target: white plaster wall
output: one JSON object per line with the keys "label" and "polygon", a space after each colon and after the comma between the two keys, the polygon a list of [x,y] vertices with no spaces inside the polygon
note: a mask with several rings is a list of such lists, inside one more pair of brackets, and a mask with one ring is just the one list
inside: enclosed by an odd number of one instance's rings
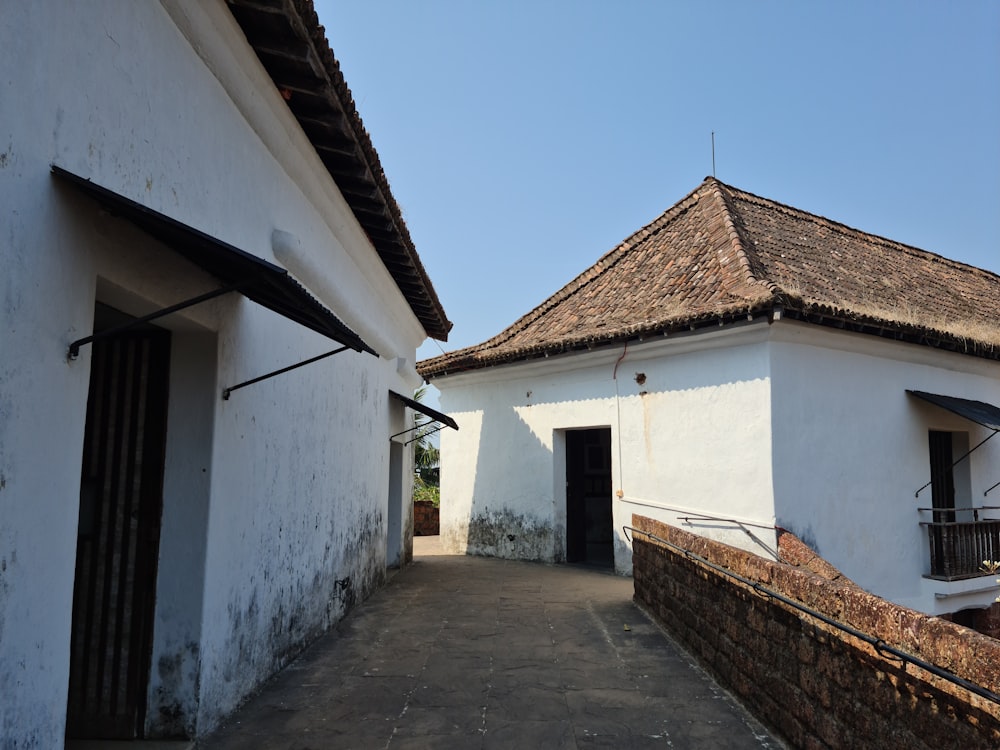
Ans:
{"label": "white plaster wall", "polygon": [[[109,0],[73,4],[42,0],[5,5],[0,32],[0,321],[0,719],[0,734],[10,746],[48,748],[63,744],[81,456],[90,360],[88,346],[74,363],[66,360],[67,345],[91,330],[95,298],[137,315],[214,288],[215,281],[49,176],[52,162],[272,262],[275,230],[291,233],[301,265],[322,269],[315,279],[299,278],[361,334],[374,333],[382,359],[351,351],[219,399],[221,388],[334,348],[333,343],[233,294],[162,321],[175,332],[154,653],[148,727],[153,734],[180,726],[188,733],[204,733],[310,638],[377,586],[384,574],[389,435],[400,428],[401,413],[390,414],[388,389],[406,393],[413,386],[412,363],[422,330],[302,136],[221,2],[139,3]],[[202,21],[192,42],[173,23],[178,13]],[[226,70],[224,83],[212,71]]]}
{"label": "white plaster wall", "polygon": [[441,534],[444,547],[453,551],[551,561],[565,558],[565,470],[557,471],[553,449],[556,430],[586,427],[612,427],[614,440],[614,384],[609,375],[589,368],[566,372],[550,371],[516,378],[516,367],[484,372],[489,382],[453,386],[447,381],[434,381],[441,390],[441,407],[459,423],[460,431],[442,431]]}
{"label": "white plaster wall", "polygon": [[[928,543],[917,508],[931,506],[929,488],[916,499],[913,493],[929,480],[927,431],[933,429],[968,432],[970,448],[991,434],[983,427],[905,394],[911,388],[1000,404],[1000,367],[996,363],[934,349],[784,321],[631,346],[619,363],[622,350],[570,355],[435,379],[443,408],[459,420],[463,431],[442,435],[442,537],[450,550],[556,560],[564,553],[565,475],[563,429],[610,425],[614,468],[616,531],[638,512],[763,555],[776,546],[773,524],[790,529],[860,585],[888,599],[935,615],[990,603],[997,593],[991,577],[951,583],[930,580]],[[1000,446],[991,440],[967,458],[971,506],[1000,505],[982,493],[1000,478]],[[486,543],[468,528],[484,515],[519,536],[519,522],[544,531],[541,545],[506,544],[499,528]],[[622,546],[616,552],[616,568],[625,573],[630,567],[628,551]],[[697,520],[699,514],[743,522]],[[984,511],[981,518],[1000,517],[996,511]]]}
{"label": "white plaster wall", "polygon": [[[565,429],[611,427],[617,571],[629,573],[632,559],[622,528],[636,511],[759,552],[763,550],[733,523],[677,520],[692,511],[773,526],[771,499],[769,380],[765,326],[756,326],[585,353],[569,355],[435,379],[443,408],[461,424],[461,431],[442,434],[442,540],[449,550],[553,561],[565,557]],[[762,541],[773,548],[774,531],[757,530]],[[645,384],[636,383],[637,372],[646,375]]]}
{"label": "white plaster wall", "polygon": [[[765,556],[775,545],[770,456],[770,366],[765,343],[769,328],[762,322],[749,326],[712,333],[704,333],[651,347],[646,358],[625,359],[619,369],[619,381],[636,395],[622,402],[622,483],[628,514],[624,523],[630,523],[632,513],[638,513]],[[643,385],[635,382],[637,372],[646,376]],[[626,378],[621,378],[621,368],[626,368]]]}
{"label": "white plaster wall", "polygon": [[[930,479],[927,433],[930,429],[970,432],[970,448],[988,435],[988,431],[956,415],[905,394],[907,388],[1000,404],[1000,365],[967,356],[783,321],[775,325],[772,345],[774,465],[775,506],[778,524],[796,533],[858,584],[887,599],[933,614],[989,604],[997,592],[956,595],[992,583],[990,578],[950,584],[923,578],[930,568],[927,535],[918,523],[931,517],[916,508],[931,506],[930,487],[914,498],[914,493]],[[972,505],[1000,504],[982,496],[986,488],[1000,479],[1000,446],[989,442],[969,457]]]}
{"label": "white plaster wall", "polygon": [[[341,315],[344,321],[386,358],[395,357],[411,392],[419,385],[412,341],[422,342],[425,335],[384,265],[372,251],[369,241],[307,139],[256,57],[247,60],[243,36],[223,1],[160,0],[167,12],[244,118],[248,126],[302,194],[321,210],[323,243],[309,243],[296,224],[274,224],[271,244],[275,259]],[[344,283],[344,279],[357,279],[358,283]]]}
{"label": "white plaster wall", "polygon": [[151,660],[148,710],[159,733],[177,736],[195,733],[199,694],[201,654],[202,593],[204,586],[208,510],[210,506],[213,426],[218,396],[216,369],[217,340],[214,332],[177,327],[172,331],[169,411],[160,541],[153,649]]}

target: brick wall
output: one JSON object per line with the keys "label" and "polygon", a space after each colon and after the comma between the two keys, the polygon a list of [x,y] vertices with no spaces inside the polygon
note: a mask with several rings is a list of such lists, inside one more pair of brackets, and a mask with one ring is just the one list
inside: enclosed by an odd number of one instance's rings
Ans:
{"label": "brick wall", "polygon": [[439,508],[434,506],[430,501],[414,501],[414,535],[419,536],[431,536],[439,534]]}
{"label": "brick wall", "polygon": [[[716,675],[758,717],[796,747],[813,749],[865,747],[921,749],[1000,747],[1000,705],[920,669],[879,653],[868,643],[796,610],[637,532],[633,539],[635,598]],[[991,691],[1000,694],[1000,641],[940,619],[900,607],[861,590],[788,534],[781,541],[782,556],[797,564],[774,562],[640,516],[633,516],[633,526],[692,552],[840,622]]]}

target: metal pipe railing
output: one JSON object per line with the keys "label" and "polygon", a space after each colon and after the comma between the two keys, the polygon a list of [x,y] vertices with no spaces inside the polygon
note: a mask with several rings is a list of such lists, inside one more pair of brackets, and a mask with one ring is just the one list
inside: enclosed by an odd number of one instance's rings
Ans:
{"label": "metal pipe railing", "polygon": [[992,702],[1000,704],[1000,695],[994,692],[888,644],[882,639],[872,636],[834,619],[805,605],[721,566],[693,552],[644,530],[629,526],[623,526],[627,540],[629,531],[640,533],[682,554],[687,558],[748,586],[763,597],[776,600],[792,608],[871,645],[880,656],[890,655],[904,664],[909,663]]}

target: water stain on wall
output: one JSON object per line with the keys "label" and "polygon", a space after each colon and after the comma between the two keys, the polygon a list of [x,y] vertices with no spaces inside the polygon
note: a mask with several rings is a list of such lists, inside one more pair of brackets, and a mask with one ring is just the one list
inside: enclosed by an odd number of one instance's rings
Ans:
{"label": "water stain on wall", "polygon": [[525,514],[517,513],[505,509],[498,511],[487,511],[470,519],[467,534],[467,550],[469,554],[501,557],[506,558],[549,562],[554,561],[554,531],[551,525]]}
{"label": "water stain on wall", "polygon": [[200,651],[198,643],[190,640],[171,654],[164,654],[158,659],[156,667],[160,682],[150,699],[150,704],[147,714],[147,731],[149,736],[164,739],[194,737],[196,730],[197,709],[199,694],[200,668]]}
{"label": "water stain on wall", "polygon": [[[327,532],[331,537],[324,546],[322,563],[310,573],[299,573],[289,582],[288,570],[258,570],[251,592],[234,592],[228,605],[229,631],[226,641],[230,646],[222,670],[224,681],[238,684],[245,691],[285,666],[307,646],[343,618],[351,609],[378,589],[385,582],[385,521],[380,513],[372,513],[350,528],[332,522]],[[288,559],[270,564],[286,566],[296,571],[307,567],[292,553]],[[287,581],[277,591],[273,591],[274,580]]]}

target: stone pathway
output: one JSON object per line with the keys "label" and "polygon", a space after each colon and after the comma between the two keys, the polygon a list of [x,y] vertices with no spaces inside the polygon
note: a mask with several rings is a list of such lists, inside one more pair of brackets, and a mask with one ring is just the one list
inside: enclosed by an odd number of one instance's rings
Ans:
{"label": "stone pathway", "polygon": [[416,538],[416,563],[395,575],[387,587],[359,607],[267,685],[218,731],[196,744],[202,750],[264,749],[273,750],[407,748],[618,748],[783,748],[632,603],[632,580],[582,568],[435,554],[433,538]]}

